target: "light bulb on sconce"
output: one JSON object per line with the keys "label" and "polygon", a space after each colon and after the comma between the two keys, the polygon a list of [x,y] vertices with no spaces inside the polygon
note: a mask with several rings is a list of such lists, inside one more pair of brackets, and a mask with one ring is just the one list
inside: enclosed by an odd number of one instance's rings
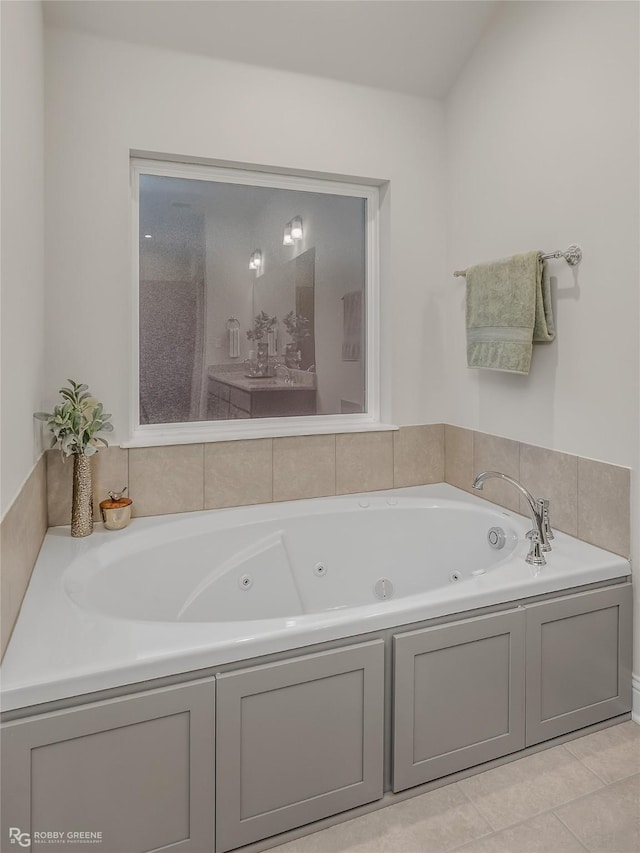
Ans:
{"label": "light bulb on sconce", "polygon": [[260,250],[255,250],[250,257],[249,269],[256,270],[260,270],[262,266],[262,254]]}
{"label": "light bulb on sconce", "polygon": [[302,217],[297,216],[287,223],[285,227],[283,242],[283,245],[292,245],[298,240],[302,239],[303,233]]}
{"label": "light bulb on sconce", "polygon": [[290,229],[291,236],[293,240],[297,240],[302,239],[303,235],[303,226],[301,217],[297,216],[290,223]]}

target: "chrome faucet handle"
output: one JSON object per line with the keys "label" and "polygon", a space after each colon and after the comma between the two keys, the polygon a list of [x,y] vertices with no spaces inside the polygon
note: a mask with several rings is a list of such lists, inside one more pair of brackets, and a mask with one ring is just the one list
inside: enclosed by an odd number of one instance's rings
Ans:
{"label": "chrome faucet handle", "polygon": [[537,527],[531,530],[527,533],[527,538],[532,539],[534,534],[539,542],[541,551],[546,553],[552,550],[549,540],[553,538],[553,532],[550,538],[547,531],[551,529],[548,523],[548,511],[549,501],[545,499],[537,499],[535,502],[535,510],[538,522]]}
{"label": "chrome faucet handle", "polygon": [[551,549],[547,542],[547,546],[546,550],[544,544],[541,540],[540,535],[537,529],[532,529],[526,533],[526,538],[530,540],[530,548],[525,560],[527,564],[538,567],[542,567],[547,564],[542,552]]}
{"label": "chrome faucet handle", "polygon": [[550,522],[550,503],[548,499],[541,498],[539,502],[542,508],[542,515],[543,527],[547,540],[550,541],[555,538]]}

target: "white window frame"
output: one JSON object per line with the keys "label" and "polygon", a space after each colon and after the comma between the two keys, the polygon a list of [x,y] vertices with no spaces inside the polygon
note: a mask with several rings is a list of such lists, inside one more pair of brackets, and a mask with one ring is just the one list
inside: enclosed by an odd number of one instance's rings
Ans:
{"label": "white window frame", "polygon": [[[380,203],[378,187],[302,176],[278,174],[216,165],[201,165],[137,158],[131,158],[132,236],[132,358],[130,400],[130,437],[122,447],[138,447],[220,441],[253,438],[395,429],[392,425],[381,423],[380,414],[380,328],[379,235]],[[367,412],[358,414],[315,415],[193,422],[170,424],[141,424],[139,398],[139,184],[141,175],[163,176],[357,197],[366,200],[367,219],[366,224],[366,355],[365,376]]]}

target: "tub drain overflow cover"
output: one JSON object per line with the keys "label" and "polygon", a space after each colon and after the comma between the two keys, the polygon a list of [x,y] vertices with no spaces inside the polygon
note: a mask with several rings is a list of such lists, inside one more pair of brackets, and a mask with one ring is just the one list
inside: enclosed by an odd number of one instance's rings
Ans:
{"label": "tub drain overflow cover", "polygon": [[385,600],[393,597],[394,591],[393,585],[389,579],[385,578],[379,578],[374,585],[374,593],[378,599]]}

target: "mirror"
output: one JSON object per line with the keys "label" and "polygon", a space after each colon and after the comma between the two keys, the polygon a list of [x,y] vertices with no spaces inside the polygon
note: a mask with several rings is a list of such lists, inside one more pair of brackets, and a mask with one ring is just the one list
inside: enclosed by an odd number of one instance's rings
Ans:
{"label": "mirror", "polygon": [[363,197],[179,176],[139,174],[139,388],[141,424],[167,424],[200,421],[366,412],[366,201]]}
{"label": "mirror", "polygon": [[315,249],[312,248],[272,271],[267,270],[261,278],[256,280],[253,291],[253,313],[254,317],[264,312],[270,317],[276,316],[279,321],[275,327],[271,337],[272,347],[284,358],[286,366],[306,370],[313,370],[315,366],[315,311],[314,307],[315,263]]}

